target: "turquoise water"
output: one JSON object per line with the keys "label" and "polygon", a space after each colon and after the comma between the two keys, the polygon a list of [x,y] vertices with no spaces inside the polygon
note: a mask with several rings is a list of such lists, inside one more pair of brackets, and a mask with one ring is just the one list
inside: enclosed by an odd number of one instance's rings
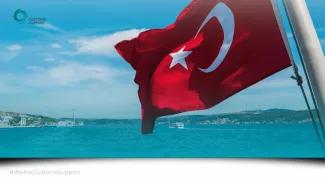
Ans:
{"label": "turquoise water", "polygon": [[314,131],[311,123],[299,124],[275,124],[253,125],[187,125],[184,129],[170,128],[165,124],[158,125],[155,134],[143,136],[139,133],[140,125],[133,123],[119,123],[115,124],[95,125],[75,127],[54,127],[32,128],[22,128],[0,129],[0,157],[42,157],[46,158],[51,157],[81,158],[98,157],[122,157],[166,157],[185,158],[189,157],[198,158],[231,157],[284,157],[288,158],[303,157],[323,157],[323,153]]}

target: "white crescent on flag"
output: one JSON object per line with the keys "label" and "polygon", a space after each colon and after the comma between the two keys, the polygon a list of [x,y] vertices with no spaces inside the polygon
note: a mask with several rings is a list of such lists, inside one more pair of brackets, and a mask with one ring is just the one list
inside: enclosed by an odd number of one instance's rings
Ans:
{"label": "white crescent on flag", "polygon": [[198,35],[204,26],[213,18],[217,18],[221,25],[223,30],[224,36],[224,40],[219,53],[218,55],[213,62],[208,68],[204,69],[200,68],[201,71],[206,73],[210,73],[217,69],[221,64],[225,58],[232,44],[234,38],[235,26],[235,20],[234,15],[232,11],[226,4],[222,3],[218,3],[210,12],[202,24],[198,31],[196,36],[199,36]]}

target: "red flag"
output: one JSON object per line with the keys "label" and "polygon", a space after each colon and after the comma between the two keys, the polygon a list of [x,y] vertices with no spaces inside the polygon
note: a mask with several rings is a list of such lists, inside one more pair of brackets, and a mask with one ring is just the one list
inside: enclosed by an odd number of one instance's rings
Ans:
{"label": "red flag", "polygon": [[142,128],[142,133],[152,133],[154,126],[154,122],[157,117],[189,111],[207,109],[223,101],[238,92],[279,71],[290,66],[290,59],[283,41],[270,0],[194,0],[182,12],[174,23],[163,29],[154,29],[141,33],[136,39],[123,41],[115,46],[118,51],[133,67],[136,71],[135,82],[139,84],[139,96],[142,106],[143,123]]}

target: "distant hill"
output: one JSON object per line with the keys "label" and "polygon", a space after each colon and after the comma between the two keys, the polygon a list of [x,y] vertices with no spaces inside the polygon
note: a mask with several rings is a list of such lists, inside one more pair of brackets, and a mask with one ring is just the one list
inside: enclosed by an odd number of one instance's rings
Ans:
{"label": "distant hill", "polygon": [[310,115],[309,117],[309,112],[305,110],[301,111],[290,110],[284,109],[271,109],[269,110],[246,111],[242,112],[232,113],[213,115],[203,115],[181,116],[172,118],[162,119],[158,120],[161,122],[172,121],[177,121],[190,124],[264,124],[269,123],[267,124],[282,123],[302,123],[311,122]]}
{"label": "distant hill", "polygon": [[[198,124],[203,125],[208,124],[213,125],[236,124],[263,124],[286,123],[305,123],[310,122],[310,119],[308,111],[298,111],[282,109],[269,109],[271,110],[248,111],[243,112],[222,114],[214,115],[194,115],[171,117],[167,117],[161,118],[156,122],[159,124],[170,123],[174,123],[181,122],[185,124]],[[140,119],[77,119],[65,118],[59,119],[38,115],[24,114],[8,112],[0,112],[0,128],[15,127],[31,127],[54,126],[71,126],[94,125],[117,124],[134,123],[140,123]]]}
{"label": "distant hill", "polygon": [[25,114],[10,112],[1,112],[0,110],[0,128],[11,127],[33,127],[52,126],[72,126],[77,125],[70,120],[64,120],[38,115]]}

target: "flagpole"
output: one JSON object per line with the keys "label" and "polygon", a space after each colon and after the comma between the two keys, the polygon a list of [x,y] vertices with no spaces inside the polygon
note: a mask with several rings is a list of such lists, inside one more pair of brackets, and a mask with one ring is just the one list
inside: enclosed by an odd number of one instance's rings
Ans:
{"label": "flagpole", "polygon": [[[271,0],[272,5],[276,16],[283,39],[292,63],[293,73],[294,74],[291,78],[297,81],[297,85],[298,85],[301,91],[303,96],[306,103],[306,108],[307,106],[312,121],[314,126],[315,131],[317,135],[319,141],[324,152],[325,154],[324,131],[324,127],[321,122],[319,123],[315,120],[307,95],[303,86],[303,79],[300,74],[299,71],[297,64],[294,62],[294,58],[292,52],[291,46],[288,39],[287,34],[284,27],[282,16],[281,16],[277,0]],[[316,108],[319,120],[320,119],[321,119],[316,105],[316,101],[314,98],[314,94],[312,93],[313,102]],[[307,82],[310,90],[312,90],[310,82],[307,77]],[[308,74],[307,73],[305,68],[303,65],[306,76]],[[321,127],[321,131],[319,131],[319,124]],[[301,53],[300,55],[301,59],[302,59]]]}
{"label": "flagpole", "polygon": [[314,94],[316,101],[317,106],[319,110],[320,119],[324,126],[325,118],[325,59],[324,54],[311,17],[305,0],[283,0],[292,27],[303,62],[309,79],[311,84],[312,90]]}

